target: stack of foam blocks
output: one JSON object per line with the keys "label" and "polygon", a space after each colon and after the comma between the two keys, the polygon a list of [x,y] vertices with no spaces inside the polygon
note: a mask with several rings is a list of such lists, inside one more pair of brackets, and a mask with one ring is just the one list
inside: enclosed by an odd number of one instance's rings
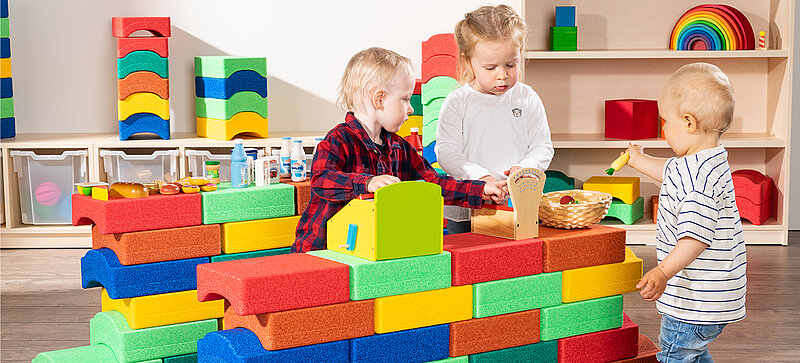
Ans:
{"label": "stack of foam blocks", "polygon": [[[625,230],[601,225],[579,230],[540,229],[538,238],[517,241],[469,233],[441,237],[442,196],[437,185],[420,182],[402,182],[378,190],[373,199],[352,201],[328,222],[328,250],[207,264],[198,266],[198,296],[201,301],[225,301],[224,330],[209,333],[198,342],[198,360],[212,362],[457,362],[605,362],[638,357],[641,340],[643,349],[654,346],[646,337],[638,335],[638,327],[622,312],[622,294],[633,291],[642,274],[642,262],[625,245]],[[653,361],[654,349],[650,348],[638,361]]]}
{"label": "stack of foam blocks", "polygon": [[550,49],[553,51],[577,51],[576,6],[555,6],[555,26],[551,27],[550,42]]}
{"label": "stack of foam blocks", "polygon": [[258,57],[207,56],[195,57],[195,72],[197,135],[218,140],[231,140],[238,134],[267,138],[268,132],[267,69],[266,58]]}
{"label": "stack of foam blocks", "polygon": [[644,212],[644,199],[640,194],[640,179],[637,177],[593,176],[583,183],[583,189],[608,193],[613,197],[612,202],[606,214],[605,218],[615,218],[620,220],[627,225],[633,224],[643,216]]}
{"label": "stack of foam blocks", "polygon": [[8,0],[0,0],[0,138],[7,138],[16,136],[12,80],[10,38],[10,26],[8,6]]}
{"label": "stack of foam blocks", "polygon": [[[113,17],[112,22],[112,32],[117,41],[118,101],[119,139],[126,140],[137,133],[153,133],[165,140],[170,138],[169,76],[168,47],[168,38],[171,34],[170,17]],[[138,36],[142,32],[148,32],[153,36]]]}
{"label": "stack of foam blocks", "polygon": [[422,135],[423,157],[436,168],[440,170],[435,151],[437,129],[440,109],[447,95],[454,90],[459,87],[458,78],[458,53],[453,33],[432,35],[427,41],[423,41],[421,46],[422,56],[421,70],[422,74],[422,112],[423,120]]}
{"label": "stack of foam blocks", "polygon": [[419,131],[418,135],[421,137],[423,130],[423,111],[421,95],[422,83],[422,79],[417,79],[415,83],[415,87],[410,100],[411,105],[414,111],[409,115],[407,120],[402,124],[400,130],[396,133],[400,136],[408,140],[411,134],[411,128],[417,128]]}
{"label": "stack of foam blocks", "polygon": [[73,225],[92,225],[92,249],[80,260],[83,288],[101,287],[102,311],[90,320],[90,346],[40,353],[33,362],[137,362],[141,361],[196,362],[197,341],[208,333],[219,329],[219,321],[224,315],[223,301],[199,302],[197,298],[197,267],[207,263],[289,253],[299,215],[311,197],[308,182],[297,183],[280,183],[262,187],[231,188],[229,183],[221,183],[216,191],[193,194],[155,195],[137,199],[111,198],[104,200],[77,194],[73,195]]}

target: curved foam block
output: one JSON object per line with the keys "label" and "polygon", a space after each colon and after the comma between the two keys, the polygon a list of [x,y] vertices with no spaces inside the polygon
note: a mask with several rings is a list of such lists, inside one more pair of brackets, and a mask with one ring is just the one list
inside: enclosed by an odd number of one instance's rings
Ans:
{"label": "curved foam block", "polygon": [[344,340],[274,351],[265,350],[254,333],[244,328],[233,329],[210,332],[197,342],[198,362],[228,362],[261,363],[306,362],[349,363],[350,340]]}
{"label": "curved foam block", "polygon": [[620,200],[613,200],[604,218],[609,218],[611,217],[616,218],[629,226],[639,220],[644,215],[644,198],[640,196],[631,204],[626,204]]}
{"label": "curved foam block", "polygon": [[97,362],[105,362],[112,363],[117,361],[111,348],[104,344],[96,344],[94,345],[84,346],[40,353],[32,360],[32,363],[74,363]]}
{"label": "curved foam block", "polygon": [[473,317],[481,318],[559,305],[561,301],[561,272],[554,272],[494,281],[472,284],[474,297]]}
{"label": "curved foam block", "polygon": [[14,98],[0,98],[0,118],[12,118],[15,116],[14,111]]}
{"label": "curved foam block", "polygon": [[415,127],[419,129],[419,135],[422,135],[423,124],[422,121],[423,117],[421,115],[409,115],[407,120],[402,124],[400,130],[396,133],[400,136],[405,138],[411,135],[410,128]]}
{"label": "curved foam block", "polygon": [[196,97],[196,113],[197,117],[202,117],[226,120],[238,113],[248,111],[257,113],[263,117],[268,117],[268,105],[267,98],[262,96],[257,93],[249,91],[242,91],[234,94],[227,99]]}
{"label": "curved foam block", "polygon": [[378,334],[361,338],[351,339],[351,345],[350,358],[352,363],[385,362],[426,362],[445,359],[449,357],[449,328],[447,324],[438,325],[383,334]]}
{"label": "curved foam block", "polygon": [[428,40],[421,42],[421,48],[422,56],[421,61],[424,62],[436,55],[448,55],[454,58],[458,56],[458,52],[457,47],[453,33],[445,33],[441,34],[432,35]]}
{"label": "curved foam block", "polygon": [[154,114],[162,119],[166,120],[170,118],[169,105],[169,100],[163,99],[156,94],[145,92],[133,93],[124,100],[118,100],[118,120],[126,120],[132,115],[139,113],[146,112]]}
{"label": "curved foam block", "polygon": [[109,297],[107,292],[104,288],[101,294],[102,311],[117,311],[123,315],[131,329],[138,329],[175,324],[193,321],[221,318],[224,316],[224,305],[222,301],[197,302],[197,290],[192,290],[162,294],[120,299],[113,299]]}
{"label": "curved foam block", "polygon": [[428,162],[432,164],[437,163],[438,159],[436,154],[435,151],[435,147],[436,143],[434,140],[433,142],[423,148],[423,156]]}
{"label": "curved foam block", "polygon": [[229,182],[219,183],[214,193],[202,193],[202,216],[203,224],[212,224],[293,216],[295,212],[294,197],[294,187],[283,183],[274,184],[263,186],[252,186],[245,188],[232,188]]}
{"label": "curved foam block", "polygon": [[[173,195],[151,195],[145,198],[110,198],[106,201],[94,199],[90,196],[72,194],[72,225],[85,225],[96,224],[99,233],[108,234],[193,226],[202,224],[201,196],[197,193],[193,194],[182,193]],[[164,211],[172,211],[165,214]]]}
{"label": "curved foam block", "polygon": [[451,92],[461,86],[455,78],[444,76],[438,76],[432,78],[427,82],[422,85],[422,104],[424,105],[437,98],[442,98],[447,96]]}
{"label": "curved foam block", "polygon": [[422,108],[422,102],[421,93],[417,93],[419,94],[412,94],[410,101],[411,105],[414,110],[411,115],[420,116],[422,116],[423,113]]}
{"label": "curved foam block", "polygon": [[428,125],[437,121],[440,113],[441,107],[446,97],[439,97],[433,99],[428,103],[422,106],[423,108],[423,125]]}
{"label": "curved foam block", "polygon": [[247,57],[225,56],[197,56],[194,58],[195,72],[195,76],[201,77],[228,78],[235,73],[243,70],[254,71],[263,77],[267,77],[267,65],[265,57]]}
{"label": "curved foam block", "polygon": [[582,189],[587,190],[603,192],[610,194],[614,197],[619,199],[628,204],[633,204],[640,196],[640,177],[626,177],[604,176],[593,176],[585,181]]}
{"label": "curved foam block", "polygon": [[626,233],[624,229],[594,224],[588,228],[568,230],[539,226],[539,237],[543,242],[543,272],[549,272],[559,271],[622,262],[625,260]]}
{"label": "curved foam block", "polygon": [[122,58],[117,58],[118,79],[122,79],[131,73],[139,71],[149,71],[157,74],[162,78],[168,78],[169,76],[168,58],[162,57],[155,52],[141,50],[143,51],[134,51]]}
{"label": "curved foam block", "polygon": [[248,70],[242,70],[234,73],[227,78],[195,77],[196,96],[199,97],[223,99],[228,99],[235,94],[239,92],[248,91],[254,92],[265,98],[268,96],[268,91],[267,78],[254,71]]}
{"label": "curved foam block", "polygon": [[13,85],[12,78],[0,78],[0,98],[9,98],[13,97]]}
{"label": "curved foam block", "polygon": [[221,224],[221,230],[222,250],[227,254],[279,248],[291,246],[295,239],[295,232],[300,216],[290,216],[288,217],[272,218],[235,222],[230,222]]}
{"label": "curved foam block", "polygon": [[112,17],[112,33],[115,38],[127,38],[134,32],[142,30],[147,31],[158,37],[167,37],[171,36],[170,17]]}
{"label": "curved foam block", "polygon": [[624,262],[609,264],[562,271],[562,302],[566,303],[585,300],[637,291],[636,284],[641,280],[643,269],[643,261],[634,254],[632,250],[626,247],[626,257]]}
{"label": "curved foam block", "polygon": [[0,58],[0,78],[8,78],[12,77],[11,59],[9,58]]}
{"label": "curved foam block", "polygon": [[207,301],[225,298],[230,302],[237,315],[258,314],[345,302],[349,300],[349,269],[346,265],[305,254],[290,254],[211,263],[197,266],[197,288],[199,301]]}
{"label": "curved foam block", "polygon": [[136,93],[140,93],[145,92],[155,94],[162,99],[169,100],[169,80],[161,77],[155,73],[147,71],[138,71],[128,74],[124,79],[118,79],[118,99],[123,100]]}
{"label": "curved foam block", "polygon": [[467,285],[443,289],[419,292],[393,296],[375,298],[375,332],[380,334],[464,320],[472,318],[473,286]]}
{"label": "curved foam block", "polygon": [[541,342],[522,346],[481,353],[469,356],[469,361],[473,363],[518,362],[547,362],[556,363],[558,355],[558,346],[557,341],[541,341]]}
{"label": "curved foam block", "polygon": [[466,285],[489,281],[506,279],[542,273],[542,241],[537,239],[514,240],[471,233],[444,236],[444,250],[450,252],[452,263],[452,286]]}
{"label": "curved foam block", "polygon": [[114,252],[106,248],[89,250],[81,259],[81,270],[82,288],[89,288],[102,286],[106,289],[110,298],[119,299],[191,290],[197,289],[197,276],[196,269],[198,265],[209,263],[209,258],[199,258],[126,266],[121,265]]}
{"label": "curved foam block", "polygon": [[756,225],[764,224],[772,215],[773,207],[772,198],[774,186],[772,179],[756,170],[742,169],[731,173],[732,180],[736,193],[736,202],[741,218],[746,219]]}
{"label": "curved foam block", "polygon": [[0,119],[0,138],[4,138],[15,137],[16,133],[15,128],[15,117],[7,117]]}
{"label": "curved foam block", "polygon": [[431,78],[439,76],[445,76],[457,79],[459,79],[457,58],[451,55],[433,55],[421,64],[422,80],[424,82],[428,82]]}
{"label": "curved foam block", "polygon": [[92,248],[97,249],[105,247],[114,251],[122,265],[131,265],[218,255],[221,251],[220,238],[220,227],[217,223],[210,225],[204,225],[113,234],[103,234],[99,232],[96,226],[92,226]]}
{"label": "curved foam block", "polygon": [[170,357],[166,357],[161,360],[164,363],[196,363],[198,362],[197,353],[194,353],[190,354],[182,355]]}
{"label": "curved foam block", "polygon": [[280,255],[287,254],[291,253],[290,248],[286,247],[287,248],[281,248],[265,250],[238,253],[230,254],[224,254],[216,256],[211,256],[211,262],[217,262],[243,259],[254,258],[258,257]]}
{"label": "curved foam block", "polygon": [[165,140],[170,139],[170,119],[163,119],[152,113],[144,112],[142,113],[137,113],[130,116],[126,119],[119,122],[119,130],[120,140],[126,140],[135,134],[144,133],[153,133]]}
{"label": "curved foam block", "polygon": [[131,38],[117,38],[117,58],[123,58],[130,53],[134,51],[151,51],[156,53],[163,58],[168,58],[169,55],[168,50],[168,38],[164,37],[135,37]]}
{"label": "curved foam block", "polygon": [[11,53],[10,38],[0,38],[0,58],[9,58],[11,57]]}
{"label": "curved foam block", "polygon": [[450,356],[463,356],[524,345],[539,343],[540,315],[539,309],[526,311],[458,322],[450,323]]}
{"label": "curved foam block", "polygon": [[541,323],[540,340],[552,340],[599,331],[621,327],[623,323],[623,295],[612,296],[570,303],[541,309]]}
{"label": "curved foam block", "polygon": [[563,338],[558,340],[558,362],[562,363],[601,362],[609,362],[636,356],[638,352],[639,332],[639,326],[631,321],[629,317],[623,313],[623,325],[619,328]]}
{"label": "curved foam block", "polygon": [[565,190],[571,190],[575,189],[575,178],[569,177],[564,173],[560,171],[556,170],[545,170],[546,178],[543,193]]}
{"label": "curved foam block", "polygon": [[268,118],[262,117],[257,113],[252,112],[242,112],[235,114],[230,120],[224,120],[209,118],[197,117],[197,136],[204,137],[220,140],[232,140],[235,136],[243,134],[256,137],[267,138],[269,134],[269,127]]}

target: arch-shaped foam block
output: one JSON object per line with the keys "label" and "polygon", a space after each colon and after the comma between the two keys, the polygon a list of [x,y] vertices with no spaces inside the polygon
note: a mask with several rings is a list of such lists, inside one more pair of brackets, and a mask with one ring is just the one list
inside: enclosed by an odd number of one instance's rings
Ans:
{"label": "arch-shaped foam block", "polygon": [[773,208],[772,198],[774,187],[773,180],[760,172],[755,170],[744,169],[735,171],[731,174],[733,183],[736,193],[736,203],[739,210],[740,217],[747,220],[756,225],[762,224],[772,216]]}
{"label": "arch-shaped foam block", "polygon": [[461,86],[456,79],[448,76],[438,76],[432,78],[427,82],[422,85],[422,105],[429,104],[432,99],[446,97],[451,92]]}
{"label": "arch-shaped foam block", "polygon": [[157,74],[149,71],[138,71],[129,74],[122,79],[118,79],[118,99],[123,100],[136,93],[146,92],[158,95],[162,99],[169,100],[169,80],[161,77]]}
{"label": "arch-shaped foam block", "polygon": [[147,31],[158,37],[167,37],[171,36],[170,17],[112,17],[112,33],[115,38],[127,38],[134,32],[142,30]]}
{"label": "arch-shaped foam block", "polygon": [[249,330],[242,328],[233,329],[210,332],[197,342],[198,362],[238,362],[257,363],[302,362],[316,362],[345,363],[350,362],[350,340],[344,340],[273,351],[268,351],[264,349],[256,335]]}
{"label": "arch-shaped foam block", "polygon": [[435,149],[436,141],[432,141],[429,145],[424,147],[423,150],[423,156],[428,162],[432,164],[437,162],[438,161],[437,156],[435,152]]}
{"label": "arch-shaped foam block", "polygon": [[148,71],[153,72],[164,78],[169,78],[168,58],[162,57],[155,52],[151,51],[139,50],[141,51],[134,51],[122,58],[117,58],[118,79],[122,79],[131,73],[139,71]]}
{"label": "arch-shaped foam block", "polygon": [[427,125],[434,121],[438,120],[440,113],[441,107],[446,97],[437,97],[437,98],[430,100],[427,104],[423,105],[423,125]]}
{"label": "arch-shaped foam block", "polygon": [[242,112],[254,112],[265,118],[268,116],[268,99],[255,92],[249,91],[242,91],[234,94],[227,99],[196,97],[196,116],[199,117],[228,120],[236,114]]}
{"label": "arch-shaped foam block", "polygon": [[0,138],[4,138],[15,137],[16,133],[15,128],[15,117],[5,117],[0,120]]}
{"label": "arch-shaped foam block", "polygon": [[239,71],[247,70],[256,72],[263,77],[267,77],[266,61],[266,57],[247,57],[225,56],[198,56],[194,58],[195,64],[195,77],[229,78],[233,74]]}
{"label": "arch-shaped foam block", "polygon": [[132,38],[117,38],[117,58],[123,58],[130,53],[134,51],[151,51],[156,53],[163,58],[168,58],[169,55],[168,50],[168,38],[162,37],[136,37]]}
{"label": "arch-shaped foam block", "polygon": [[434,55],[422,63],[421,68],[423,82],[427,82],[434,77],[441,76],[445,76],[457,79],[459,78],[457,60],[454,56],[448,55]]}
{"label": "arch-shaped foam block", "polygon": [[142,92],[135,93],[123,100],[118,100],[118,120],[125,120],[134,114],[145,112],[154,114],[165,120],[170,118],[169,104],[169,100],[163,99],[154,93]]}
{"label": "arch-shaped foam block", "polygon": [[644,198],[640,196],[631,204],[627,204],[619,200],[613,200],[606,214],[605,218],[613,217],[618,219],[629,226],[634,223],[642,217],[644,212]]}
{"label": "arch-shaped foam block", "polygon": [[575,178],[569,177],[564,173],[560,171],[556,170],[545,170],[546,178],[544,189],[542,193],[565,190],[571,190],[575,189]]}
{"label": "arch-shaped foam block", "polygon": [[268,118],[263,117],[255,112],[245,111],[247,112],[240,112],[236,114],[228,120],[224,120],[209,118],[197,117],[197,136],[204,137],[220,140],[232,140],[236,135],[243,134],[247,134],[267,138],[269,134],[269,129]]}
{"label": "arch-shaped foam block", "polygon": [[165,140],[170,139],[170,119],[163,119],[153,113],[145,112],[130,115],[126,120],[119,121],[119,130],[120,140],[126,140],[135,134],[142,133],[153,133]]}
{"label": "arch-shaped foam block", "polygon": [[95,225],[92,229],[92,248],[97,249],[105,247],[115,252],[122,265],[130,265],[219,255],[221,251],[220,232],[221,228],[219,224],[204,225],[183,227],[112,234],[101,234]]}
{"label": "arch-shaped foam block", "polygon": [[242,70],[234,73],[227,78],[195,77],[196,95],[198,97],[225,99],[229,99],[233,95],[239,92],[246,91],[251,91],[257,93],[262,97],[268,97],[267,78],[262,76],[256,72],[251,70]]}
{"label": "arch-shaped foam block", "polygon": [[0,78],[0,98],[9,98],[13,97],[13,85],[12,78]]}
{"label": "arch-shaped foam block", "polygon": [[199,193],[188,194],[183,193],[172,195],[151,195],[145,198],[110,198],[106,201],[94,199],[90,196],[72,194],[72,221],[74,225],[83,225],[95,223],[99,232],[104,234],[140,231],[201,225],[202,215],[201,197]]}
{"label": "arch-shaped foam block", "polygon": [[424,62],[436,55],[449,55],[455,59],[458,55],[457,45],[453,33],[444,33],[442,34],[436,34],[432,36],[427,40],[422,42],[421,45],[422,56],[421,61]]}
{"label": "arch-shaped foam block", "polygon": [[75,362],[115,362],[117,361],[111,348],[104,344],[93,344],[95,345],[84,346],[39,353],[32,361],[32,363],[52,363]]}

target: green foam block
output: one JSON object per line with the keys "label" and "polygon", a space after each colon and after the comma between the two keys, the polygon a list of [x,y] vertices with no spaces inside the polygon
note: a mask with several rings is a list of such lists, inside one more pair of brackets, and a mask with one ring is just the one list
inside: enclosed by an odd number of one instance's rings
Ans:
{"label": "green foam block", "polygon": [[441,360],[433,361],[432,361],[428,363],[468,363],[469,361],[469,357],[467,356],[463,356],[459,357],[453,357]]}
{"label": "green foam block", "polygon": [[290,253],[290,247],[286,247],[284,248],[273,249],[230,254],[224,254],[211,257],[211,262],[215,262],[244,259],[260,257],[269,256],[288,254]]}
{"label": "green foam block", "polygon": [[561,171],[553,170],[549,170],[545,171],[546,177],[545,185],[542,193],[546,193],[556,191],[567,190],[571,190],[575,189],[575,182],[574,178],[569,177]]}
{"label": "green foam block", "polygon": [[47,352],[39,353],[32,361],[32,363],[81,363],[94,362],[105,363],[103,362],[113,363],[117,362],[113,350],[106,345],[102,344],[95,344],[97,345],[84,346]]}
{"label": "green foam block", "polygon": [[190,354],[171,357],[167,357],[163,359],[163,363],[196,363],[198,362],[198,358],[196,353],[192,354]]}
{"label": "green foam block", "polygon": [[438,124],[438,118],[436,121],[426,125],[423,125],[422,136],[422,142],[423,146],[429,146],[432,142],[436,141],[436,137]]}
{"label": "green foam block", "polygon": [[437,98],[432,101],[428,104],[424,105],[422,109],[423,111],[423,125],[426,125],[437,120],[438,120],[440,113],[441,107],[445,99],[446,98]]}
{"label": "green foam block", "polygon": [[461,86],[455,78],[444,76],[438,76],[432,78],[426,83],[422,85],[422,101],[423,105],[430,103],[433,100],[437,98],[444,98],[451,92]]}
{"label": "green foam block", "polygon": [[246,57],[224,56],[197,56],[195,59],[195,76],[201,77],[224,78],[228,78],[237,71],[246,70],[254,71],[263,77],[267,77],[267,63],[265,57]]}
{"label": "green foam block", "polygon": [[248,111],[257,113],[263,117],[268,117],[268,99],[265,97],[261,97],[258,93],[250,91],[236,92],[228,99],[223,99],[196,97],[196,113],[197,117],[212,118],[222,120],[228,120],[236,114],[240,112]]}
{"label": "green foam block", "polygon": [[280,183],[259,187],[252,185],[246,188],[232,188],[229,181],[219,184],[216,191],[202,193],[202,224],[210,224],[274,218],[295,215],[295,187],[289,184]]}
{"label": "green foam block", "polygon": [[537,343],[493,351],[470,355],[469,360],[470,363],[525,363],[532,362],[543,363],[558,363],[558,345],[557,341],[545,341]]}
{"label": "green foam block", "polygon": [[620,200],[616,199],[613,199],[605,218],[613,217],[618,219],[629,226],[634,223],[642,217],[644,212],[644,198],[641,196],[635,200],[633,204],[626,204]]}
{"label": "green foam block", "polygon": [[124,316],[116,311],[99,312],[90,321],[90,345],[104,344],[110,347],[119,362],[136,362],[193,353],[197,353],[197,340],[203,338],[207,333],[218,330],[218,323],[216,319],[212,319],[147,328],[134,330],[130,328]]}
{"label": "green foam block", "polygon": [[539,338],[543,341],[552,340],[604,330],[612,329],[621,327],[623,323],[623,299],[622,294],[606,297],[570,303],[541,309],[540,314],[541,333]]}
{"label": "green foam block", "polygon": [[562,297],[561,284],[561,271],[479,283],[473,285],[473,294],[474,298],[473,309],[473,318],[480,318],[559,305]]}
{"label": "green foam block", "polygon": [[0,38],[10,38],[10,27],[9,18],[0,18]]}
{"label": "green foam block", "polygon": [[9,98],[1,98],[0,101],[0,118],[5,118],[14,117],[14,106],[13,97]]}
{"label": "green foam block", "polygon": [[411,115],[423,115],[423,107],[421,99],[421,95],[412,95],[410,100],[411,106],[412,106],[414,110]]}
{"label": "green foam block", "polygon": [[118,79],[122,79],[131,73],[139,71],[149,71],[157,74],[162,78],[169,78],[168,65],[168,58],[161,57],[160,55],[152,51],[139,50],[141,51],[134,51],[122,58],[117,59]]}
{"label": "green foam block", "polygon": [[329,250],[310,251],[308,254],[345,264],[350,266],[350,300],[362,300],[446,288],[451,287],[451,255],[446,251],[440,254],[376,261],[371,261]]}

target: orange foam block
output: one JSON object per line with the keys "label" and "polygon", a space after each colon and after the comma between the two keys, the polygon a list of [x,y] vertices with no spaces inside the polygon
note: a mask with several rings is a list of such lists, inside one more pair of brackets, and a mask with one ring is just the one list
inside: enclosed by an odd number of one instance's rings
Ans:
{"label": "orange foam block", "polygon": [[639,326],[631,321],[629,317],[623,313],[623,324],[620,328],[601,331],[558,339],[558,363],[607,362],[634,357],[638,354]]}
{"label": "orange foam block", "polygon": [[332,304],[349,301],[349,266],[344,264],[306,254],[298,253],[202,264],[197,267],[197,279],[198,301],[226,299],[230,302],[236,314],[243,316]]}
{"label": "orange foam block", "polygon": [[281,179],[280,182],[292,185],[295,187],[295,194],[296,214],[299,215],[303,213],[308,205],[310,201],[311,197],[311,186],[310,179],[300,182],[294,182],[287,178],[285,179]]}
{"label": "orange foam block", "polygon": [[538,238],[543,241],[543,272],[552,272],[621,262],[625,261],[626,233],[624,229],[594,224],[587,228],[569,230],[545,227],[540,225]]}
{"label": "orange foam block", "polygon": [[203,257],[219,255],[221,253],[220,230],[220,224],[211,224],[185,227],[111,234],[100,233],[97,226],[92,227],[92,249],[108,248],[114,251],[122,265],[131,265]]}
{"label": "orange foam block", "polygon": [[356,301],[270,313],[243,316],[237,315],[228,302],[225,303],[224,329],[245,328],[255,333],[265,350],[278,350],[367,336],[374,334],[374,300],[369,300]]}
{"label": "orange foam block", "polygon": [[72,194],[72,225],[86,225],[95,224],[99,233],[106,234],[131,232],[172,228],[200,225],[202,220],[201,205],[201,197],[199,193],[193,194],[153,195],[143,198],[130,199],[126,198],[110,198],[106,201],[95,199],[90,196]]}
{"label": "orange foam block", "polygon": [[472,319],[458,322],[450,323],[450,357],[463,356],[536,343],[540,341],[540,311],[537,309],[477,319]]}
{"label": "orange foam block", "polygon": [[112,17],[112,33],[115,38],[127,38],[133,33],[140,30],[149,32],[155,36],[160,37],[169,37],[171,34],[170,17]]}
{"label": "orange foam block", "polygon": [[152,93],[157,95],[162,99],[169,100],[169,80],[162,77],[156,73],[148,71],[137,71],[129,74],[122,79],[118,79],[118,100],[123,100],[136,93]]}

